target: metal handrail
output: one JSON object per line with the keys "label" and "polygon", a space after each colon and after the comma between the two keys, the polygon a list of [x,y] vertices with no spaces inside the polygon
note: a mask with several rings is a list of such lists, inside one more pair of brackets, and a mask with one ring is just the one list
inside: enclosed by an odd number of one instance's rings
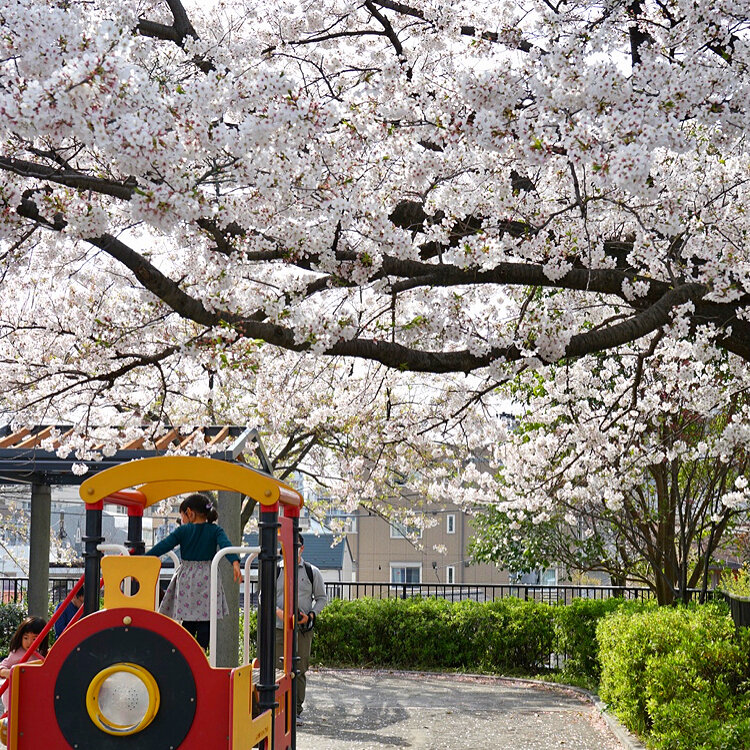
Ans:
{"label": "metal handrail", "polygon": [[[218,550],[211,562],[209,597],[209,662],[212,667],[216,667],[217,623],[218,619],[217,614],[216,600],[218,595],[218,564],[228,554],[249,555],[245,562],[245,581],[249,579],[250,566],[253,559],[260,553],[260,547],[229,546]],[[247,624],[250,604],[249,589],[246,583],[245,610],[245,621]],[[245,627],[245,657],[246,659],[249,647],[247,627]]]}

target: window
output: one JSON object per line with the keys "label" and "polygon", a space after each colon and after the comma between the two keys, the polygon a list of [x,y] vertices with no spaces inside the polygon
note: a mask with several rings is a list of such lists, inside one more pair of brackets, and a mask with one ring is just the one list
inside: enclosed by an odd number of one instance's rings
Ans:
{"label": "window", "polygon": [[421,538],[422,534],[421,528],[415,524],[406,524],[396,521],[392,521],[390,525],[390,537],[394,539],[411,538]]}
{"label": "window", "polygon": [[541,585],[550,586],[557,585],[557,570],[553,568],[550,568],[543,571],[541,577]]}
{"label": "window", "polygon": [[310,516],[308,508],[303,508],[303,509],[298,520],[298,524],[300,529],[310,529]]}
{"label": "window", "polygon": [[421,583],[421,563],[390,563],[391,581],[392,584],[401,584],[405,583],[412,584],[417,584]]}
{"label": "window", "polygon": [[358,517],[356,513],[352,514],[348,514],[334,508],[327,513],[325,526],[330,529],[336,532],[353,533],[357,533],[358,529],[357,521]]}
{"label": "window", "polygon": [[447,514],[446,519],[446,530],[447,534],[455,534],[455,521],[456,519],[455,514]]}
{"label": "window", "polygon": [[455,583],[455,566],[446,566],[446,583],[451,584]]}

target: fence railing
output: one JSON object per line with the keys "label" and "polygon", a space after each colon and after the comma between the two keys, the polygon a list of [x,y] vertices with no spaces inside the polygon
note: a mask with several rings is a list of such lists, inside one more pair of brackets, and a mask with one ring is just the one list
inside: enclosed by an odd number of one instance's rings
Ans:
{"label": "fence railing", "polygon": [[28,588],[28,579],[8,578],[0,578],[0,600],[3,604],[19,602],[25,598]]}
{"label": "fence railing", "polygon": [[445,599],[451,601],[473,600],[483,602],[512,597],[554,604],[569,604],[574,598],[605,599],[616,597],[633,600],[646,600],[653,597],[653,592],[646,587],[625,586],[621,587],[607,586],[551,585],[514,584],[446,584],[363,582],[327,582],[326,587],[329,598],[352,600],[365,597],[380,598],[410,598],[418,596]]}
{"label": "fence railing", "polygon": [[[326,591],[329,599],[355,600],[366,597],[381,599],[392,598],[408,599],[419,596],[457,601],[470,600],[485,602],[511,597],[553,604],[570,604],[575,598],[592,599],[607,599],[616,597],[628,600],[646,601],[655,597],[648,587],[625,586],[553,585],[511,584],[448,584],[361,582],[326,582]],[[28,587],[28,578],[0,578],[0,603],[19,602],[25,598]],[[56,577],[50,580],[50,600],[55,605],[63,600],[77,578]],[[257,581],[250,581],[250,600],[257,602]],[[699,600],[701,592],[698,588],[687,590],[691,600]],[[718,592],[708,591],[709,598],[716,596]]]}
{"label": "fence railing", "polygon": [[[28,590],[29,582],[29,578],[8,578],[0,577],[0,603],[20,603],[26,599]],[[60,577],[56,576],[49,581],[49,593],[50,601],[55,605],[62,601],[78,579],[78,577]]]}

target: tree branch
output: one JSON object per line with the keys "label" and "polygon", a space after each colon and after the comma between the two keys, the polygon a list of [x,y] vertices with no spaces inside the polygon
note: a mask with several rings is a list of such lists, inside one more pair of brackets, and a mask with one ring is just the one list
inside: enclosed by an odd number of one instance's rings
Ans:
{"label": "tree branch", "polygon": [[94,177],[74,170],[58,169],[44,165],[19,159],[0,156],[0,169],[25,177],[43,180],[84,191],[89,190],[102,194],[130,201],[135,191],[135,185]]}

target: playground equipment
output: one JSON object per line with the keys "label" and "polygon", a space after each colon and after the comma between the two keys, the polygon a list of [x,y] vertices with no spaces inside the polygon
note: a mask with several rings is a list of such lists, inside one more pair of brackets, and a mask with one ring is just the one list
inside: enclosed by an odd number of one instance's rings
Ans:
{"label": "playground equipment", "polygon": [[[217,750],[248,750],[256,745],[264,750],[295,750],[296,742],[294,659],[296,652],[296,562],[301,494],[282,482],[246,466],[203,457],[170,456],[144,459],[110,468],[86,480],[79,489],[86,506],[84,615],[70,623],[40,665],[18,664],[11,671],[7,743],[9,750]],[[220,551],[217,558],[229,551],[258,555],[261,586],[258,660],[233,668],[215,668],[195,641],[178,623],[155,611],[160,564],[157,558],[143,556],[142,521],[143,509],[172,496],[203,490],[234,490],[255,499],[260,506],[259,548],[232,548]],[[102,557],[102,511],[105,503],[127,507],[129,519],[127,545],[134,555]],[[277,672],[275,653],[276,586],[279,542],[285,563],[284,668]],[[212,565],[211,601],[215,601],[217,563]],[[104,581],[104,609],[99,610],[100,573]],[[211,646],[216,644],[215,620],[211,621]]]}

